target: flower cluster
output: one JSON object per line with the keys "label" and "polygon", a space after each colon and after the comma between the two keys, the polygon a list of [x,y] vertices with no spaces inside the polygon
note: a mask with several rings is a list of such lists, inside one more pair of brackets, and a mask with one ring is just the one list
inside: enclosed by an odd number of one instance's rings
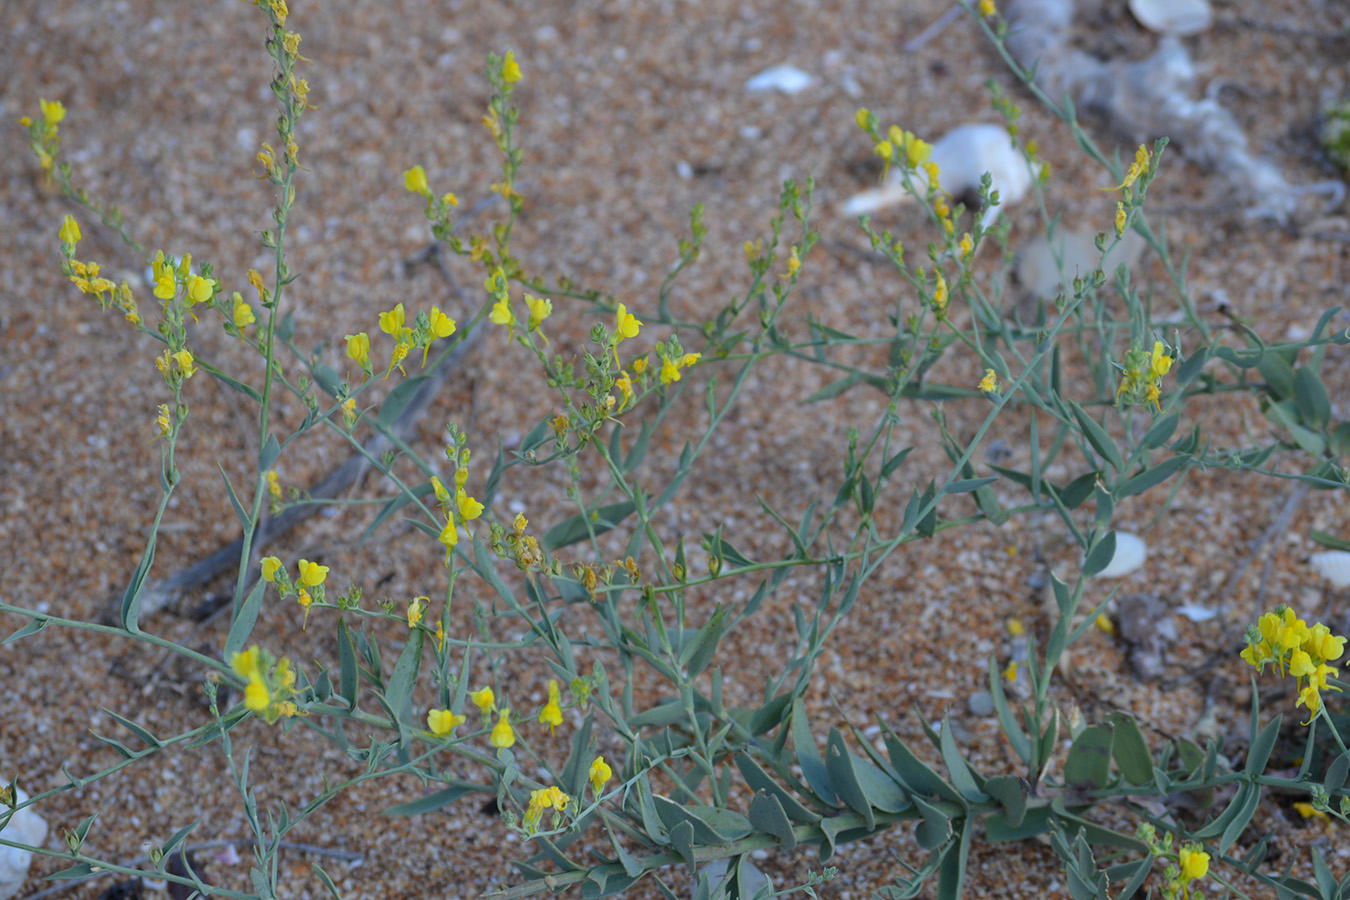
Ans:
{"label": "flower cluster", "polygon": [[255,645],[246,651],[233,654],[230,661],[231,668],[246,681],[244,696],[244,704],[247,709],[262,716],[269,725],[281,717],[291,717],[300,713],[292,698],[295,694],[296,674],[288,659],[275,660],[271,654]]}
{"label": "flower cluster", "polygon": [[82,235],[78,222],[67,213],[57,234],[62,243],[63,271],[83,294],[94,294],[104,312],[114,303],[124,311],[126,319],[134,325],[140,325],[142,321],[130,286],[124,281],[120,286],[100,275],[100,265],[96,262],[83,262],[73,258]]}
{"label": "flower cluster", "polygon": [[36,156],[43,171],[49,175],[53,172],[60,148],[59,123],[65,119],[66,110],[62,103],[39,98],[40,116],[35,120],[27,116],[20,117],[20,124],[29,130],[30,147]]}
{"label": "flower cluster", "polygon": [[[403,362],[410,352],[416,349],[423,349],[422,364],[425,368],[430,347],[435,340],[453,335],[457,329],[457,322],[435,306],[431,306],[430,312],[418,311],[411,327],[406,325],[406,314],[403,303],[399,302],[393,309],[380,313],[378,318],[379,330],[395,338],[395,345],[384,377],[390,375],[396,366],[404,376]],[[365,331],[345,335],[347,356],[359,365],[363,372],[362,381],[374,374],[370,358],[370,337]]]}
{"label": "flower cluster", "polygon": [[1273,611],[1262,615],[1256,624],[1248,627],[1245,637],[1249,646],[1240,654],[1243,659],[1263,672],[1266,663],[1273,664],[1282,674],[1287,673],[1296,678],[1299,691],[1296,706],[1305,706],[1311,716],[1318,712],[1322,704],[1320,692],[1327,689],[1339,691],[1338,687],[1330,686],[1327,679],[1338,677],[1338,669],[1329,665],[1343,655],[1347,637],[1333,635],[1328,627],[1319,622],[1310,627],[1288,607],[1282,604]]}
{"label": "flower cluster", "polygon": [[536,538],[524,533],[529,523],[524,515],[518,513],[513,520],[509,531],[496,523],[491,526],[490,547],[499,556],[512,558],[521,570],[537,569],[545,564],[544,554]]}
{"label": "flower cluster", "polygon": [[1123,397],[1128,404],[1139,405],[1151,403],[1160,411],[1161,378],[1168,373],[1173,363],[1173,357],[1167,354],[1165,345],[1160,341],[1154,341],[1151,354],[1136,343],[1126,352],[1122,366],[1123,370],[1121,382],[1117,391],[1117,403]]}
{"label": "flower cluster", "polygon": [[532,791],[524,819],[524,827],[527,833],[532,833],[538,830],[544,811],[550,809],[554,810],[553,827],[557,827],[558,815],[566,810],[570,798],[555,785],[544,789]]}
{"label": "flower cluster", "polygon": [[468,529],[468,523],[480,517],[484,510],[483,504],[467,493],[464,486],[468,479],[471,454],[466,445],[468,436],[452,423],[449,427],[451,439],[445,450],[446,458],[455,466],[453,495],[437,476],[431,476],[430,484],[446,521],[438,538],[446,550],[445,564],[449,567],[452,553],[459,540],[459,527],[463,527],[467,536],[472,540],[472,535]]}
{"label": "flower cluster", "polygon": [[326,600],[324,585],[330,567],[302,559],[299,561],[297,578],[292,582],[278,557],[271,556],[261,559],[261,576],[264,581],[275,584],[283,598],[295,595],[298,603],[304,611],[303,629],[307,623],[307,619],[311,605],[316,601],[322,602]]}

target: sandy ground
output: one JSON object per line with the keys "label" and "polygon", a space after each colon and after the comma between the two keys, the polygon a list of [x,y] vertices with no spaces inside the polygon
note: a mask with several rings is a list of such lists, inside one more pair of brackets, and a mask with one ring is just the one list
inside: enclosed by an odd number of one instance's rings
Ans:
{"label": "sandy ground", "polygon": [[[425,246],[426,228],[398,173],[421,162],[437,187],[475,203],[496,178],[495,154],[479,123],[489,94],[482,72],[487,51],[513,49],[526,75],[518,92],[526,206],[515,249],[533,270],[569,276],[648,311],[694,203],[706,204],[707,250],[673,298],[679,316],[704,318],[748,284],[741,243],[767,234],[782,179],[815,175],[822,244],[808,258],[787,331],[802,336],[807,314],[873,337],[883,334],[902,283],[836,208],[879,171],[852,118],[859,105],[930,138],[963,121],[994,121],[983,82],[993,75],[1025,109],[1024,129],[1055,167],[1047,203],[1074,227],[1105,228],[1113,210],[1106,174],[1077,156],[1066,131],[1017,88],[968,20],[959,20],[911,54],[899,49],[944,11],[942,2],[843,2],[319,3],[292,3],[316,107],[300,127],[302,172],[292,245],[297,343],[309,349],[371,325],[378,310],[457,302],[430,269],[405,276],[401,260]],[[149,344],[62,279],[55,231],[69,206],[44,185],[15,120],[45,97],[66,103],[65,152],[89,192],[119,205],[145,244],[211,261],[233,287],[268,258],[256,235],[269,224],[269,186],[251,177],[254,153],[273,129],[261,16],[246,3],[16,2],[0,9],[0,223],[0,570],[5,601],[65,616],[95,618],[131,576],[158,496],[153,411],[166,397]],[[1176,617],[1180,639],[1165,657],[1168,689],[1137,680],[1107,634],[1088,633],[1055,696],[1095,717],[1121,707],[1142,717],[1155,740],[1191,734],[1211,697],[1218,734],[1245,743],[1246,674],[1235,660],[1237,634],[1263,608],[1282,600],[1346,628],[1346,596],[1327,590],[1306,565],[1312,528],[1350,536],[1346,493],[1309,493],[1228,597],[1217,595],[1291,496],[1286,482],[1195,472],[1160,522],[1153,493],[1120,506],[1116,526],[1144,534],[1150,557],[1122,589],[1211,606],[1224,599],[1228,617],[1199,624]],[[920,736],[909,708],[962,725],[972,759],[992,775],[1012,765],[993,721],[967,711],[990,654],[1007,661],[1006,619],[1016,615],[1042,636],[1050,627],[1035,583],[1042,559],[1071,571],[1078,560],[1051,518],[969,528],[905,548],[870,582],[826,653],[811,699],[819,732],[846,721],[865,728],[880,715],[907,737]],[[105,706],[165,733],[205,722],[195,674],[123,639],[52,629],[0,650],[0,774],[45,791],[113,759],[89,731],[115,732]],[[720,524],[750,556],[771,557],[784,543],[751,499],[756,492],[792,517],[837,491],[846,429],[875,422],[885,400],[863,387],[825,405],[799,402],[828,379],[820,369],[774,361],[760,369],[683,500],[659,525],[695,538]],[[1245,220],[1204,173],[1172,156],[1151,195],[1177,250],[1189,253],[1193,295],[1218,325],[1218,298],[1270,341],[1309,330],[1324,309],[1350,300],[1350,243]],[[1299,184],[1335,177],[1312,139],[1323,92],[1346,94],[1346,11],[1332,2],[1219,2],[1214,29],[1187,42],[1203,78],[1236,112],[1254,143]],[[476,798],[427,817],[388,819],[379,810],[421,795],[416,782],[394,779],[353,790],[319,812],[295,837],[363,860],[319,859],[348,897],[471,897],[518,881],[505,860],[523,850]],[[88,846],[117,860],[199,818],[198,841],[246,833],[219,750],[168,755],[43,806],[55,833],[99,812]],[[155,573],[161,576],[235,536],[216,461],[238,482],[257,448],[246,404],[203,376],[189,383],[190,419],[179,451],[185,478],[166,520]],[[427,416],[420,446],[434,457],[445,421],[460,422],[485,466],[497,436],[513,441],[551,408],[548,396],[522,371],[528,360],[494,333],[472,354]],[[440,589],[436,548],[405,532],[353,548],[361,514],[325,515],[283,540],[281,555],[319,557],[372,597],[406,598]],[[261,802],[307,803],[322,772],[351,776],[355,766],[312,734],[248,726]],[[792,636],[790,605],[814,602],[815,578],[793,578],[723,648],[744,666],[727,690],[748,703]],[[990,848],[976,841],[968,897],[1067,897],[1054,853],[1037,842]],[[918,854],[906,828],[840,849],[826,898],[866,898]],[[294,605],[271,604],[259,621],[277,653],[335,662],[332,618],[314,617],[303,634]],[[1080,17],[1080,43],[1095,54],[1143,57],[1155,42],[1115,3]],[[1269,431],[1254,402],[1196,402],[1191,414],[1219,446],[1265,439]],[[545,521],[558,506],[565,473],[545,472],[508,484],[497,509]],[[902,437],[917,444],[905,483],[923,484],[947,465],[925,408],[905,409]],[[1275,797],[1258,812],[1253,832],[1278,831],[1282,865],[1300,845],[1327,838]],[[154,632],[212,653],[225,631],[167,611],[146,622]],[[118,280],[140,272],[112,234],[87,222],[80,257],[100,259]],[[814,74],[816,85],[793,95],[748,93],[746,79],[784,62]],[[694,401],[653,444],[654,485],[668,471],[687,431],[705,420]],[[340,456],[323,443],[280,463],[286,485],[307,485]],[[258,364],[221,334],[203,329],[194,340],[227,368],[257,374]],[[307,853],[286,851],[284,897],[321,896]],[[560,302],[555,343],[579,347],[596,316]],[[761,862],[782,886],[820,867],[809,849]],[[522,702],[543,702],[543,662],[522,658],[510,669]],[[1330,352],[1324,377],[1342,415],[1350,392],[1350,356]],[[878,220],[918,248],[928,241],[916,216],[892,210]],[[1010,413],[990,434],[1025,459],[1025,419]],[[213,881],[242,889],[248,867],[201,856]],[[1154,259],[1136,272],[1167,311],[1176,300]],[[746,597],[753,584],[731,584],[692,598],[695,611]],[[985,414],[977,401],[948,405],[952,427],[969,434]],[[1010,210],[1016,241],[1037,233],[1038,215],[1030,203]],[[1183,676],[1216,652],[1235,656],[1200,679]],[[39,860],[23,897],[60,863]],[[690,375],[692,402],[717,365]],[[1350,845],[1339,839],[1332,868],[1344,872]],[[1133,149],[1090,121],[1103,145]],[[473,287],[482,276],[466,264],[454,270]],[[293,423],[303,411],[291,400],[279,412]],[[106,880],[66,895],[97,897]],[[323,357],[340,366],[340,345],[328,344]]]}

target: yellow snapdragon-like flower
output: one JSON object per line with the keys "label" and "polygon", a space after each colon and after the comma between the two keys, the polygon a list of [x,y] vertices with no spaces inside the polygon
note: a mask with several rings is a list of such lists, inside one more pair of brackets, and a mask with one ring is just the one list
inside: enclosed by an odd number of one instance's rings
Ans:
{"label": "yellow snapdragon-like flower", "polygon": [[427,197],[431,195],[424,167],[418,164],[405,171],[403,177],[405,188],[409,191]]}
{"label": "yellow snapdragon-like flower", "polygon": [[265,582],[274,582],[278,570],[282,568],[282,564],[279,558],[275,556],[269,556],[261,559],[261,576]]}
{"label": "yellow snapdragon-like flower", "polygon": [[255,322],[256,317],[250,305],[244,301],[243,296],[238,292],[234,292],[232,296],[233,302],[232,317],[235,325],[242,332],[243,328]]}
{"label": "yellow snapdragon-like flower", "polygon": [[399,302],[392,310],[379,314],[379,326],[382,331],[396,337],[403,332],[406,316],[403,303]]}
{"label": "yellow snapdragon-like flower", "polygon": [[72,215],[67,214],[64,218],[58,236],[63,243],[73,245],[77,244],[81,239],[81,233],[78,223]]}
{"label": "yellow snapdragon-like flower", "polygon": [[1130,187],[1147,171],[1151,160],[1151,153],[1145,145],[1141,144],[1137,149],[1134,160],[1120,185],[1102,189],[1112,191]]}
{"label": "yellow snapdragon-like flower", "polygon": [[523,826],[528,833],[532,833],[537,830],[545,810],[552,809],[559,813],[564,812],[569,802],[569,797],[555,786],[544,789],[532,791],[529,803],[524,817]]}
{"label": "yellow snapdragon-like flower", "polygon": [[466,721],[465,715],[457,715],[448,710],[442,709],[433,709],[428,712],[427,721],[429,730],[438,737],[452,736],[453,730],[459,725]]}
{"label": "yellow snapdragon-like flower", "polygon": [[974,246],[972,235],[968,232],[963,234],[958,246],[958,254],[960,259],[964,262],[969,260],[973,252]]}
{"label": "yellow snapdragon-like flower", "polygon": [[171,427],[170,411],[167,404],[160,404],[158,414],[156,418],[155,423],[159,429],[159,433],[156,437],[164,437],[169,434]]}
{"label": "yellow snapdragon-like flower", "polygon": [[624,303],[619,303],[616,312],[615,339],[616,344],[626,339],[637,337],[641,327],[644,323],[637,319],[635,315],[629,313]]}
{"label": "yellow snapdragon-like flower", "polygon": [[489,712],[495,705],[495,695],[493,689],[489,686],[480,689],[476,691],[469,692],[468,696],[473,703],[485,714]]}
{"label": "yellow snapdragon-like flower", "polygon": [[344,337],[347,342],[346,349],[347,356],[352,359],[365,370],[370,366],[369,360],[370,346],[369,336],[365,331],[355,334],[349,334]]}
{"label": "yellow snapdragon-like flower", "polygon": [[526,293],[525,300],[529,314],[528,330],[537,330],[541,323],[551,315],[552,309],[552,301],[546,298],[539,298]]}
{"label": "yellow snapdragon-like flower", "polygon": [[589,780],[594,794],[599,795],[605,785],[612,776],[612,769],[606,762],[603,756],[597,756],[589,768]]}
{"label": "yellow snapdragon-like flower", "polygon": [[177,363],[185,379],[190,378],[194,373],[196,369],[194,358],[189,350],[184,349],[173,354],[173,358]]}
{"label": "yellow snapdragon-like flower", "polygon": [[429,604],[429,598],[424,596],[414,597],[409,604],[406,616],[409,628],[413,629],[422,621],[426,609]]}
{"label": "yellow snapdragon-like flower", "polygon": [[979,12],[981,16],[986,18],[991,17],[997,14],[997,10],[993,0],[980,0],[979,5]]}
{"label": "yellow snapdragon-like flower", "polygon": [[504,83],[513,84],[519,81],[522,76],[520,67],[515,59],[512,51],[507,51],[502,61],[501,76]]}
{"label": "yellow snapdragon-like flower", "polygon": [[445,546],[446,550],[445,565],[450,566],[453,549],[457,545],[459,537],[458,532],[458,528],[453,515],[448,515],[446,523],[439,535],[438,540]]}
{"label": "yellow snapdragon-like flower", "polygon": [[516,738],[510,722],[510,709],[506,708],[499,711],[499,717],[490,734],[489,740],[491,745],[499,749],[508,749],[516,743]]}
{"label": "yellow snapdragon-like flower", "polygon": [[313,597],[306,588],[301,588],[297,595],[297,601],[304,611],[302,622],[302,631],[306,628],[308,615],[313,602]]}
{"label": "yellow snapdragon-like flower", "polygon": [[562,724],[563,720],[562,711],[560,705],[560,694],[559,683],[551,678],[548,683],[548,702],[541,711],[538,718],[540,723],[548,726],[551,734],[558,725]]}
{"label": "yellow snapdragon-like flower", "polygon": [[998,381],[996,373],[994,369],[990,368],[985,370],[984,376],[978,385],[978,389],[982,392],[991,392],[996,393],[998,390]]}
{"label": "yellow snapdragon-like flower", "polygon": [[306,587],[315,587],[324,583],[330,567],[311,562],[301,558],[298,565],[301,584]]}
{"label": "yellow snapdragon-like flower", "polygon": [[1116,210],[1114,218],[1114,226],[1118,237],[1123,235],[1127,222],[1127,214],[1123,202],[1118,201],[1116,205]]}

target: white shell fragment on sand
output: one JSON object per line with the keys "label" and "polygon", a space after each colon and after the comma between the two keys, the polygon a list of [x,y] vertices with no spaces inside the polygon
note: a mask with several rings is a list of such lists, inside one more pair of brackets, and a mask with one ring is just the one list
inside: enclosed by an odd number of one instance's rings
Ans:
{"label": "white shell fragment on sand", "polygon": [[1318,574],[1329,581],[1334,588],[1342,588],[1350,586],[1350,552],[1340,551],[1331,551],[1311,555],[1308,561]]}
{"label": "white shell fragment on sand", "polygon": [[[24,883],[34,855],[29,851],[7,846],[0,846],[0,900],[11,897],[19,891]],[[30,846],[41,846],[46,839],[48,828],[45,820],[29,807],[15,813],[3,829],[3,836],[5,840],[26,844]],[[26,802],[29,796],[19,788],[16,793],[18,803]]]}
{"label": "white shell fragment on sand", "polygon": [[762,92],[777,90],[787,94],[795,94],[815,84],[816,80],[813,76],[791,65],[778,65],[765,70],[746,81],[746,89],[751,92]]}
{"label": "white shell fragment on sand", "polygon": [[1177,36],[1189,36],[1208,30],[1213,24],[1213,12],[1207,0],[1129,0],[1129,7],[1136,20],[1147,29],[1159,34]]}
{"label": "white shell fragment on sand", "polygon": [[1147,557],[1147,548],[1142,539],[1132,533],[1117,531],[1115,551],[1109,563],[1096,577],[1111,578],[1123,577],[1141,567]]}
{"label": "white shell fragment on sand", "polygon": [[[991,175],[991,189],[999,193],[999,205],[986,208],[980,216],[985,228],[991,227],[1001,209],[1016,203],[1026,196],[1039,172],[1039,165],[1030,165],[1013,143],[1010,133],[1001,125],[982,123],[968,123],[956,127],[934,142],[929,160],[938,166],[940,187],[955,196],[977,191],[985,171]],[[900,172],[894,167],[881,187],[862,192],[848,199],[843,206],[844,215],[855,216],[914,199],[904,189]],[[912,176],[917,189],[922,193],[927,187],[927,174],[921,167]]]}
{"label": "white shell fragment on sand", "polygon": [[1218,610],[1192,603],[1188,603],[1181,606],[1177,607],[1176,612],[1194,622],[1198,623],[1208,621],[1218,616]]}

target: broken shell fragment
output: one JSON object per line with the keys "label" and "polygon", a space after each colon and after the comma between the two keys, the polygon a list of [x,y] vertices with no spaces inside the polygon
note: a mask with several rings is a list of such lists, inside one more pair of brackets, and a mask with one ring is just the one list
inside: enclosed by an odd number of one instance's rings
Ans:
{"label": "broken shell fragment", "polygon": [[1342,588],[1350,586],[1350,552],[1340,551],[1332,551],[1314,554],[1309,558],[1309,562],[1315,571],[1322,577],[1328,580],[1334,588]]}
{"label": "broken shell fragment", "polygon": [[1130,0],[1129,7],[1136,20],[1147,29],[1159,34],[1177,36],[1190,36],[1208,30],[1213,24],[1213,12],[1207,0]]}
{"label": "broken shell fragment", "polygon": [[1117,531],[1115,551],[1109,563],[1096,577],[1111,578],[1122,577],[1141,567],[1147,557],[1147,547],[1140,537],[1127,532]]}

